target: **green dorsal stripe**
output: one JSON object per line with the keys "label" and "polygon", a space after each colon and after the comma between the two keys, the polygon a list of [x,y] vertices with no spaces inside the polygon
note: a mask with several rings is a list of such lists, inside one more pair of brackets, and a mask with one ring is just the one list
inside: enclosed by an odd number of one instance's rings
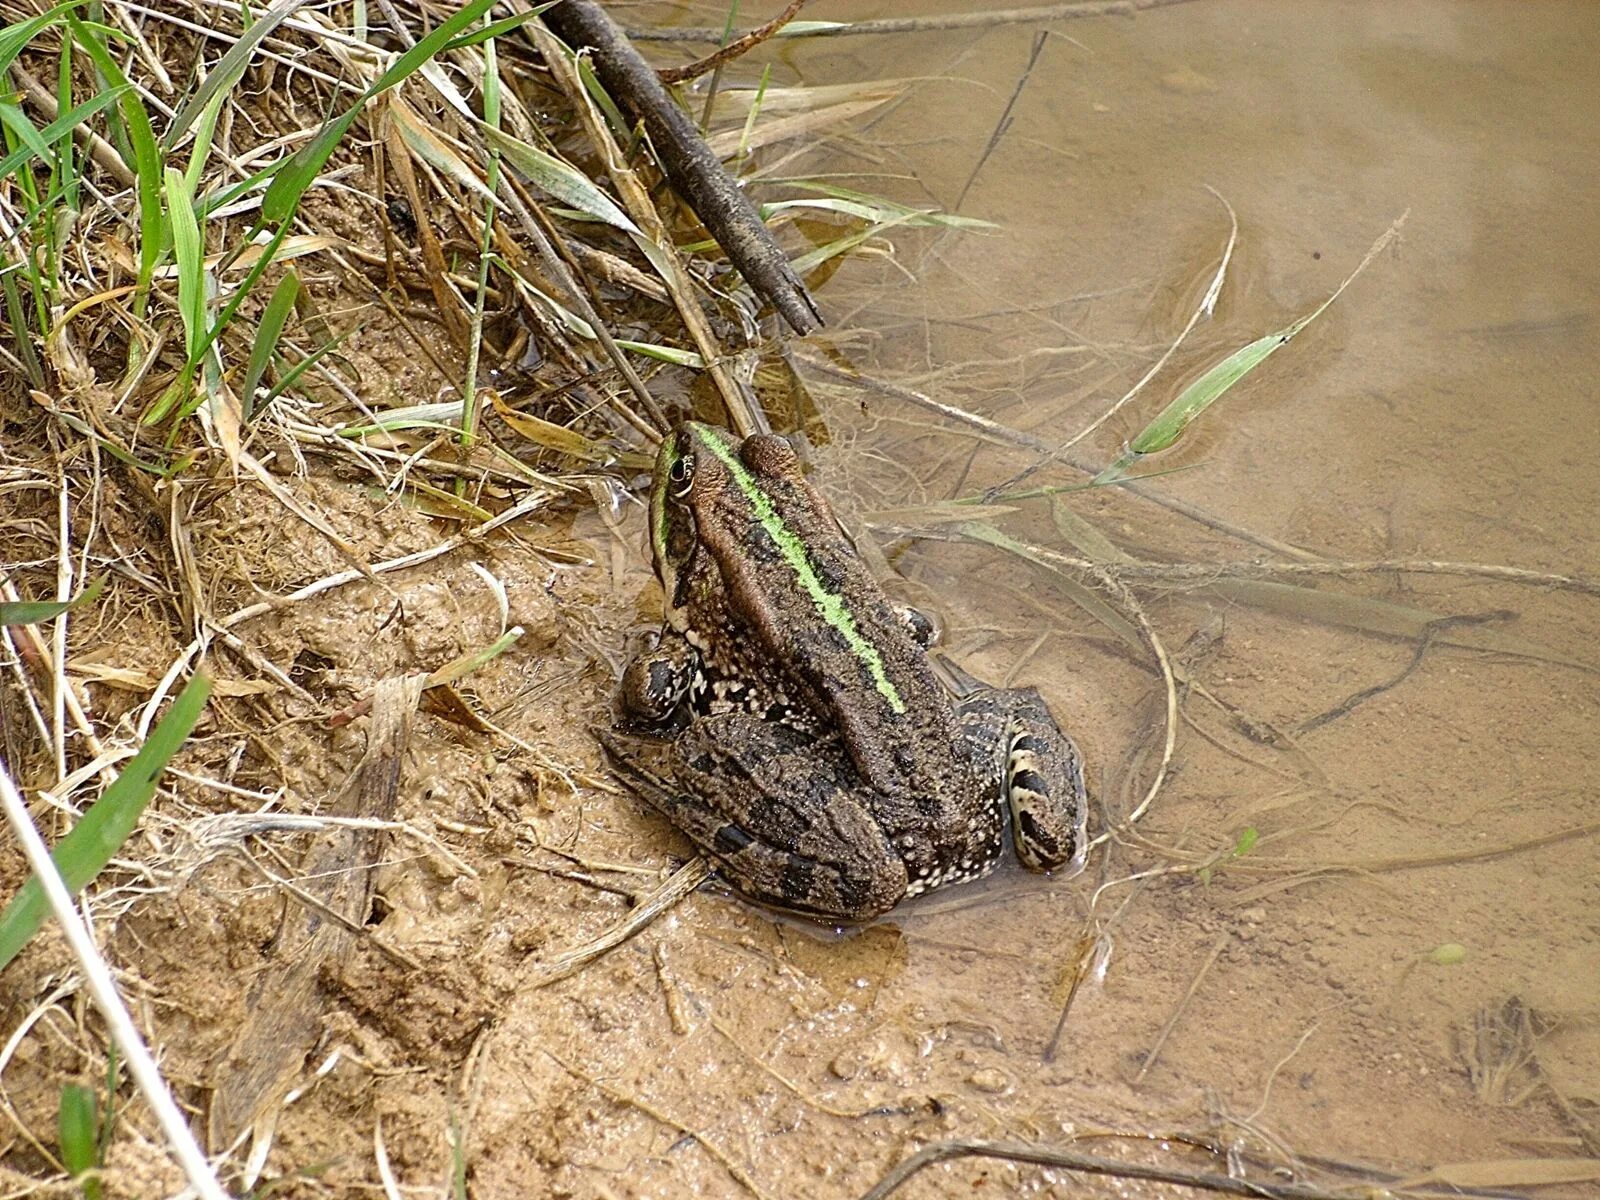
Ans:
{"label": "green dorsal stripe", "polygon": [[777,547],[784,561],[793,571],[823,619],[840,634],[852,652],[869,671],[877,691],[887,700],[895,714],[905,714],[906,706],[893,682],[888,678],[882,658],[875,646],[863,636],[841,596],[829,590],[817,574],[800,539],[786,526],[767,495],[738,457],[733,447],[715,433],[705,429],[702,440],[727,468],[756,515],[758,521]]}

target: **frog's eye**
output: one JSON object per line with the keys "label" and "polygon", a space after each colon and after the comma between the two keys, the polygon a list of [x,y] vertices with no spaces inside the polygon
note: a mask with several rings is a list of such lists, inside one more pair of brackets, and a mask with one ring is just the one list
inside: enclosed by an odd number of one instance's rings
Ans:
{"label": "frog's eye", "polygon": [[668,471],[668,477],[671,493],[674,499],[683,500],[688,496],[693,481],[693,463],[690,455],[682,455],[672,462]]}

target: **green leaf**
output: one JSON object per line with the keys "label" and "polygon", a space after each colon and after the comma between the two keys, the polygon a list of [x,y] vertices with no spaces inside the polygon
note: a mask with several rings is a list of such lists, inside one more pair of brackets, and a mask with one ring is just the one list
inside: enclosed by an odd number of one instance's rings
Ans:
{"label": "green leaf", "polygon": [[1467,954],[1466,948],[1462,945],[1455,943],[1447,943],[1439,946],[1431,952],[1430,957],[1433,962],[1439,965],[1457,965],[1466,960]]}
{"label": "green leaf", "polygon": [[327,356],[333,353],[350,337],[359,330],[359,326],[352,326],[325,344],[319,347],[283,374],[269,392],[265,402],[269,403],[277,397],[292,388],[307,371]]}
{"label": "green leaf", "polygon": [[279,282],[267,304],[257,328],[240,394],[245,419],[249,420],[253,412],[255,394],[275,351],[288,318],[298,296],[299,282],[297,273],[291,268]]}
{"label": "green leaf", "polygon": [[0,626],[9,626],[30,624],[52,619],[63,612],[94,603],[105,589],[106,575],[101,575],[91,582],[88,587],[67,601],[52,601],[0,603]]}
{"label": "green leaf", "polygon": [[45,28],[58,22],[71,10],[81,5],[84,0],[69,0],[27,20],[0,30],[0,72],[4,72],[34,37]]}
{"label": "green leaf", "polygon": [[493,22],[474,32],[454,39],[445,48],[446,52],[473,46],[513,31],[525,25],[559,2],[559,0],[546,0],[527,11]]}
{"label": "green leaf", "polygon": [[1176,399],[1130,443],[1130,450],[1139,455],[1154,453],[1168,448],[1176,442],[1190,423],[1234,385],[1290,339],[1292,334],[1286,331],[1264,336],[1231,354],[1210,368],[1180,393]]}
{"label": "green leaf", "polygon": [[573,56],[579,78],[585,90],[604,115],[608,123],[617,135],[625,140],[629,137],[630,129],[629,123],[615,102],[599,80],[593,69],[592,56],[587,53]]}
{"label": "green leaf", "polygon": [[1318,307],[1281,330],[1261,337],[1240,348],[1213,365],[1186,387],[1129,444],[1112,465],[1094,478],[1096,485],[1122,480],[1128,467],[1142,456],[1168,449],[1177,442],[1189,425],[1244,377],[1297,335],[1326,310],[1396,236],[1405,219],[1404,214],[1372,246],[1362,261]]}
{"label": "green leaf", "polygon": [[190,153],[185,175],[186,186],[192,201],[200,185],[210,153],[216,124],[222,106],[227,99],[226,93],[217,93],[202,112],[200,121]]}
{"label": "green leaf", "polygon": [[1231,853],[1234,858],[1241,857],[1251,852],[1259,840],[1259,830],[1252,826],[1246,826],[1239,834]]}
{"label": "green leaf", "polygon": [[[184,742],[203,711],[212,686],[204,674],[195,676],[113,783],[61,840],[51,857],[69,892],[75,894],[93,880],[128,839],[153,795],[162,771]],[[37,931],[50,909],[39,880],[30,877],[0,916],[0,971],[11,962]]]}
{"label": "green leaf", "polygon": [[622,339],[615,339],[618,346],[657,360],[688,368],[703,369],[706,365],[702,356],[695,352],[657,344],[640,342]]}

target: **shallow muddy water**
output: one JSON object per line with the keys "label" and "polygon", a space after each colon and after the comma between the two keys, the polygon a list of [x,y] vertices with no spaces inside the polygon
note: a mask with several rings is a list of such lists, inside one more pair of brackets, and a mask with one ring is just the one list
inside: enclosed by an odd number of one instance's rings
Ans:
{"label": "shallow muddy water", "polygon": [[[838,941],[703,894],[659,927],[654,973],[634,951],[611,963],[616,992],[558,1003],[543,992],[509,1020],[499,1046],[559,1038],[584,1072],[667,1110],[704,1137],[696,1146],[639,1109],[557,1113],[564,1184],[583,1194],[738,1194],[722,1154],[773,1193],[853,1196],[914,1146],[951,1135],[1063,1141],[1099,1129],[1203,1132],[1244,1149],[1418,1170],[1462,1161],[1575,1158],[1592,1150],[1600,1092],[1600,781],[1593,742],[1600,701],[1600,598],[1488,577],[1357,570],[1186,590],[1136,580],[1136,596],[1181,675],[1171,772],[1149,811],[1066,882],[1005,871],[986,884],[944,892]],[[1135,385],[1181,332],[1211,280],[1237,214],[1237,241],[1216,308],[1137,398],[1067,455],[1098,468],[1209,363],[1315,309],[1403,213],[1403,233],[1323,316],[1202,417],[1175,449],[1139,465],[1147,484],[1027,500],[991,520],[1015,539],[1076,556],[1102,537],[1128,556],[1166,562],[1438,560],[1594,576],[1600,248],[1592,194],[1600,169],[1600,9],[1589,3],[1260,4],[1201,0],[1121,18],[1057,22],[1037,49],[1032,25],[794,43],[775,57],[774,85],[905,81],[899,99],[822,133],[822,144],[767,169],[993,221],[993,231],[893,230],[894,257],[855,257],[819,293],[831,327],[819,340],[859,369],[1057,445],[1072,439]],[[842,389],[798,348],[833,437],[817,454],[821,483],[906,575],[901,593],[944,618],[948,651],[979,676],[1037,684],[1086,750],[1103,830],[1143,798],[1161,759],[1164,692],[1150,652],[1077,605],[1070,583],[999,551],[946,540],[895,540],[895,526],[930,521],[928,502],[975,495],[1039,459],[890,395]],[[983,1182],[1048,1194],[1086,1194],[1067,1175],[968,1161],[928,1171],[904,1195],[964,1194]],[[507,1123],[528,1117],[521,1096],[551,1072],[530,1049],[515,1084],[491,1085]],[[844,20],[951,6],[816,3],[807,18]],[[1536,1183],[1543,1168],[1518,1163],[1458,1178],[1490,1184]],[[1029,485],[1082,484],[1084,473],[1055,465]]]}

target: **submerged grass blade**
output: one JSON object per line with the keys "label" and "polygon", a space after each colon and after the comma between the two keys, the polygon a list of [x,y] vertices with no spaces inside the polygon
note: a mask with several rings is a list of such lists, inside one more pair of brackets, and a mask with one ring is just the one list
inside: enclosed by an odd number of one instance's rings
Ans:
{"label": "submerged grass blade", "polygon": [[[154,793],[163,769],[184,743],[204,709],[212,686],[206,677],[198,674],[184,689],[142,747],[103,794],[60,841],[51,856],[69,892],[76,893],[94,879],[128,839]],[[30,877],[0,916],[0,971],[11,962],[38,930],[50,908],[38,879]]]}
{"label": "submerged grass blade", "polygon": [[1320,306],[1278,332],[1266,335],[1233,352],[1212,366],[1190,384],[1137,435],[1114,463],[1095,478],[1097,484],[1115,482],[1125,477],[1128,467],[1144,456],[1170,448],[1179,440],[1189,425],[1237,383],[1321,315],[1364,270],[1378,254],[1394,240],[1407,216],[1403,215],[1376,241],[1358,266]]}

